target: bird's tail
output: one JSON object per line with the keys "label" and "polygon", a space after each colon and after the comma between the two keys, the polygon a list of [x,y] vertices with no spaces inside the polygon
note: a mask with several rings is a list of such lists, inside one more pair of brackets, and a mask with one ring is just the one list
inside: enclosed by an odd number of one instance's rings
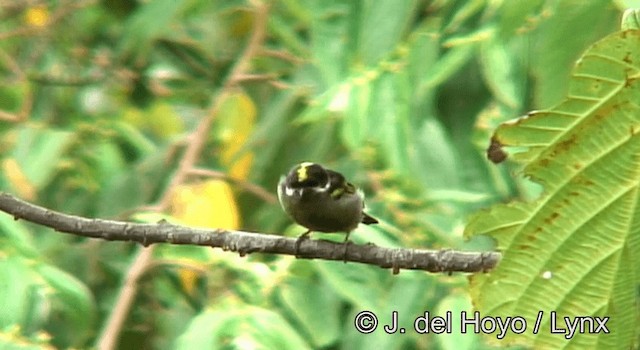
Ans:
{"label": "bird's tail", "polygon": [[379,222],[378,220],[363,212],[363,217],[361,222],[368,225],[373,224],[378,224]]}

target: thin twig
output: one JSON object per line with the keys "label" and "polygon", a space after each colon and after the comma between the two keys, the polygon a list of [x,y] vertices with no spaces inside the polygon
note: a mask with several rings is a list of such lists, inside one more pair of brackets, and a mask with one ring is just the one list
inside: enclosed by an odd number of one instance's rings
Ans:
{"label": "thin twig", "polygon": [[261,55],[268,57],[272,57],[276,58],[296,64],[300,64],[304,62],[304,59],[303,59],[292,54],[286,51],[279,50],[263,49],[260,52]]}
{"label": "thin twig", "polygon": [[245,74],[236,78],[236,83],[246,82],[267,81],[274,80],[279,77],[275,74]]}
{"label": "thin twig", "polygon": [[[430,272],[485,272],[495,267],[501,258],[501,254],[497,252],[475,252],[447,250],[425,250],[379,247],[372,244],[359,245],[350,243],[346,255],[342,243],[320,240],[303,240],[297,251],[296,239],[269,234],[219,229],[205,229],[193,228],[162,222],[155,224],[141,224],[110,220],[92,219],[60,213],[26,202],[6,193],[0,193],[0,210],[13,215],[15,219],[23,219],[52,228],[58,231],[86,237],[99,238],[111,241],[132,241],[148,246],[154,243],[165,243],[217,247],[227,251],[237,252],[242,256],[255,252],[277,254],[296,255],[300,258],[357,262],[392,269],[395,275],[400,269],[422,270]],[[135,263],[129,271],[127,281],[136,282],[151,263],[151,249],[143,249],[141,256],[148,260],[145,265]],[[125,289],[133,289],[126,297],[135,296],[135,284],[125,284]]]}
{"label": "thin twig", "polygon": [[0,121],[9,122],[17,122],[22,121],[21,117],[13,113],[7,112],[0,110]]}

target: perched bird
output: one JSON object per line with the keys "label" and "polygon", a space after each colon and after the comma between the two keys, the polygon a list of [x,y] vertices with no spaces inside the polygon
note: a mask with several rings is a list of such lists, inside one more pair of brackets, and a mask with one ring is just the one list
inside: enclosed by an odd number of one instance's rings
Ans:
{"label": "perched bird", "polygon": [[352,184],[348,182],[342,174],[325,168],[318,164],[309,162],[303,162],[293,167],[286,176],[281,177],[278,187],[278,197],[283,210],[297,223],[309,229],[296,240],[296,255],[301,242],[313,231],[322,232],[345,232],[346,236],[344,241],[345,247],[345,259],[347,251],[349,235],[360,223],[369,224],[375,224],[379,222],[364,212],[364,194]]}

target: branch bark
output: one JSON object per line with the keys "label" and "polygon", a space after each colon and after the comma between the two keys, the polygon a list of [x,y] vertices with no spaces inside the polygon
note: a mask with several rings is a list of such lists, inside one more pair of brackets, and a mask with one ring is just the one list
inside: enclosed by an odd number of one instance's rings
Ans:
{"label": "branch bark", "polygon": [[[296,255],[295,248],[296,239],[269,234],[219,229],[215,230],[186,227],[165,222],[154,224],[142,224],[118,221],[86,218],[53,211],[21,200],[7,193],[0,193],[0,210],[12,215],[16,219],[22,219],[48,227],[61,232],[92,238],[100,238],[112,241],[132,241],[147,246],[154,243],[164,243],[218,247],[225,251],[237,252],[242,256],[255,252],[290,255]],[[341,260],[376,265],[382,268],[392,268],[395,274],[401,269],[423,270],[430,272],[485,272],[495,267],[501,258],[501,254],[497,252],[465,252],[450,250],[426,250],[379,247],[371,244],[360,245],[350,244],[345,258],[342,244],[323,240],[304,240],[300,246],[298,257],[310,259]]]}

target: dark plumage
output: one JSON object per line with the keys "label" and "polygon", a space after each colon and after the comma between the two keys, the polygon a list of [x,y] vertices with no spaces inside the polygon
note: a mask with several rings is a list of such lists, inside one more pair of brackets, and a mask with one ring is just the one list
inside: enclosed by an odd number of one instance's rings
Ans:
{"label": "dark plumage", "polygon": [[[364,197],[361,191],[357,190],[355,186],[347,181],[342,174],[323,167],[317,163],[304,162],[293,167],[286,176],[282,177],[278,185],[278,196],[283,210],[297,223],[309,229],[299,237],[296,243],[296,253],[301,242],[313,231],[324,232],[346,232],[345,243],[346,245],[351,231],[355,229],[360,223],[369,224],[375,224],[379,222],[364,212]],[[347,247],[345,246],[345,255]]]}

